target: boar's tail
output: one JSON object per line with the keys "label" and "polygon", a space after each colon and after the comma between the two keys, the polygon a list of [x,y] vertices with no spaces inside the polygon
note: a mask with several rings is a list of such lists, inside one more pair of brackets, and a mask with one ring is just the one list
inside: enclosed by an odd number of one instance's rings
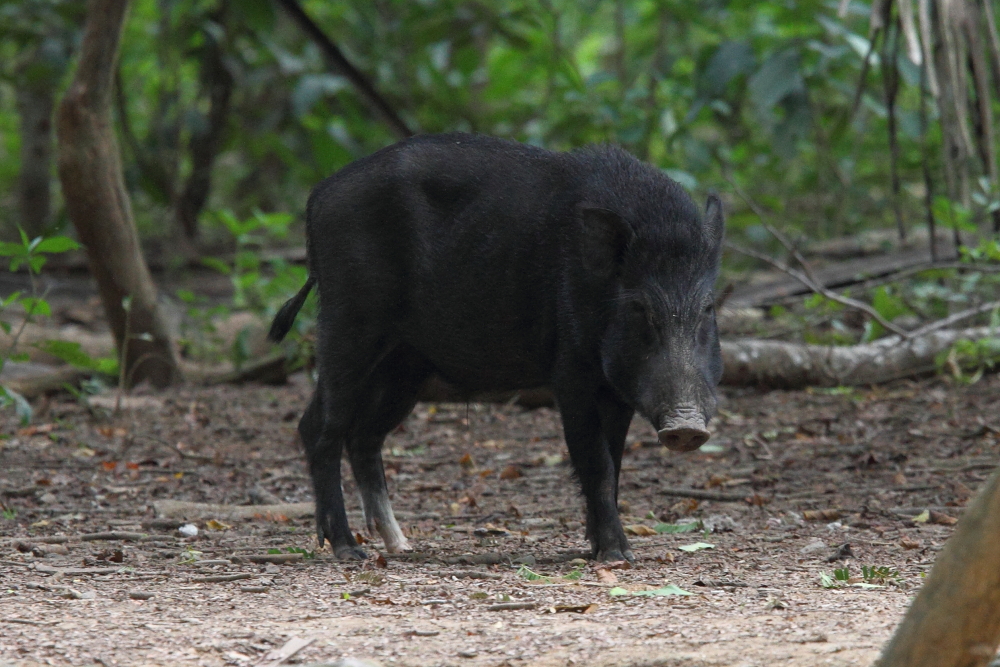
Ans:
{"label": "boar's tail", "polygon": [[280,342],[288,334],[299,311],[303,305],[309,293],[316,283],[316,277],[310,276],[304,285],[295,296],[288,300],[281,308],[276,315],[269,330],[268,337],[272,342]]}

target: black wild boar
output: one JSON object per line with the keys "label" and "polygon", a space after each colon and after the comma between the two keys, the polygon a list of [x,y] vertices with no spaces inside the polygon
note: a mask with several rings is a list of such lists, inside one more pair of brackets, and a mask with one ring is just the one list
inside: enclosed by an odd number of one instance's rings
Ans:
{"label": "black wild boar", "polygon": [[299,424],[314,486],[319,540],[328,539],[338,558],[364,558],[349,528],[342,498],[340,460],[345,449],[358,484],[369,531],[380,534],[390,552],[409,549],[388,501],[381,456],[384,437],[411,412],[419,386],[433,373],[470,392],[551,386],[557,399],[571,460],[586,500],[588,536],[597,560],[633,559],[617,513],[618,478],[625,437],[635,410],[655,425],[661,442],[672,450],[691,451],[706,442],[722,369],[713,298],[724,228],[721,201],[710,195],[704,215],[676,182],[618,148],[604,146],[559,153],[484,136],[449,134],[412,138],[352,163],[314,188],[306,208],[310,279],[276,316],[269,335],[276,341],[283,339],[311,288],[318,285],[317,389]]}

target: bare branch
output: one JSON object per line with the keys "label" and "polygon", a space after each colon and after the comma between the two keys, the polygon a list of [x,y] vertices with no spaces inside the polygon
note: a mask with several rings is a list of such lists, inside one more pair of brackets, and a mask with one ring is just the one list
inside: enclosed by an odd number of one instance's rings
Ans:
{"label": "bare branch", "polygon": [[759,252],[740,246],[729,241],[725,241],[725,247],[740,253],[763,261],[798,280],[813,292],[820,294],[826,298],[869,315],[887,330],[904,338],[909,338],[910,334],[887,320],[869,305],[849,297],[845,297],[827,289],[820,283],[801,272],[786,265],[782,262]]}
{"label": "bare branch", "polygon": [[950,316],[923,326],[908,333],[910,337],[922,336],[941,329],[945,329],[958,322],[969,319],[978,315],[984,313],[1000,308],[1000,300],[988,302],[976,307],[961,311]]}
{"label": "bare branch", "polygon": [[738,252],[761,259],[798,280],[811,290],[833,301],[868,314],[887,330],[905,338],[909,337],[906,331],[888,321],[872,307],[865,303],[851,298],[842,296],[826,288],[813,272],[811,267],[796,247],[780,230],[768,223],[761,208],[726,174],[728,182],[759,218],[763,226],[783,245],[802,268],[800,272],[766,255],[726,242],[726,246]]}
{"label": "bare branch", "polygon": [[368,78],[350,63],[339,48],[312,20],[296,0],[276,0],[288,13],[308,37],[314,41],[330,64],[347,78],[371,107],[390,127],[397,138],[402,139],[412,136],[413,132],[397,114],[396,112],[375,88]]}

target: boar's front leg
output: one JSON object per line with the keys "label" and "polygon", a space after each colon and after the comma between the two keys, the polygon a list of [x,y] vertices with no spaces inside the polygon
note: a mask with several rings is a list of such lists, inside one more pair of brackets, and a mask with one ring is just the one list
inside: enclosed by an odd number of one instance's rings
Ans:
{"label": "boar's front leg", "polygon": [[618,478],[626,434],[634,411],[604,389],[586,393],[570,390],[561,391],[556,388],[567,445],[575,472],[581,484],[587,507],[587,536],[591,543],[594,557],[599,561],[635,560],[623,530],[617,508]]}

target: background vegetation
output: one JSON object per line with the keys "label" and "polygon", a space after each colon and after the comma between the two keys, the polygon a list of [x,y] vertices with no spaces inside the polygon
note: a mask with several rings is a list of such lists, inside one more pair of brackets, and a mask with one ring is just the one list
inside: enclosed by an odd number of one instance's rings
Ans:
{"label": "background vegetation", "polygon": [[[475,131],[563,150],[593,142],[615,142],[665,170],[701,198],[710,189],[724,193],[729,205],[729,238],[739,247],[790,259],[798,246],[824,239],[886,229],[901,240],[930,225],[939,228],[934,258],[993,263],[1000,257],[995,238],[1000,220],[994,123],[1000,89],[1000,49],[993,0],[820,0],[753,2],[749,0],[493,0],[484,3],[461,0],[303,0],[133,0],[125,28],[115,89],[115,122],[129,194],[145,251],[165,265],[186,266],[194,258],[233,275],[238,305],[267,312],[301,280],[301,270],[254,258],[261,248],[301,244],[301,216],[309,188],[333,171],[398,139],[405,132]],[[70,230],[52,163],[51,109],[66,88],[80,41],[85,3],[69,0],[0,0],[0,236],[19,243],[19,225],[32,237]],[[995,298],[995,274],[942,269],[910,275],[906,284],[854,290],[888,321],[907,317],[925,322]],[[798,325],[785,329],[810,341],[847,343],[879,337],[887,328],[867,317],[852,318],[827,293],[798,304]],[[332,67],[322,45],[285,11],[299,5],[399,118],[388,124],[343,68]],[[725,258],[730,279],[760,262],[732,252]],[[768,229],[768,221],[786,232],[792,245],[784,247]]]}

